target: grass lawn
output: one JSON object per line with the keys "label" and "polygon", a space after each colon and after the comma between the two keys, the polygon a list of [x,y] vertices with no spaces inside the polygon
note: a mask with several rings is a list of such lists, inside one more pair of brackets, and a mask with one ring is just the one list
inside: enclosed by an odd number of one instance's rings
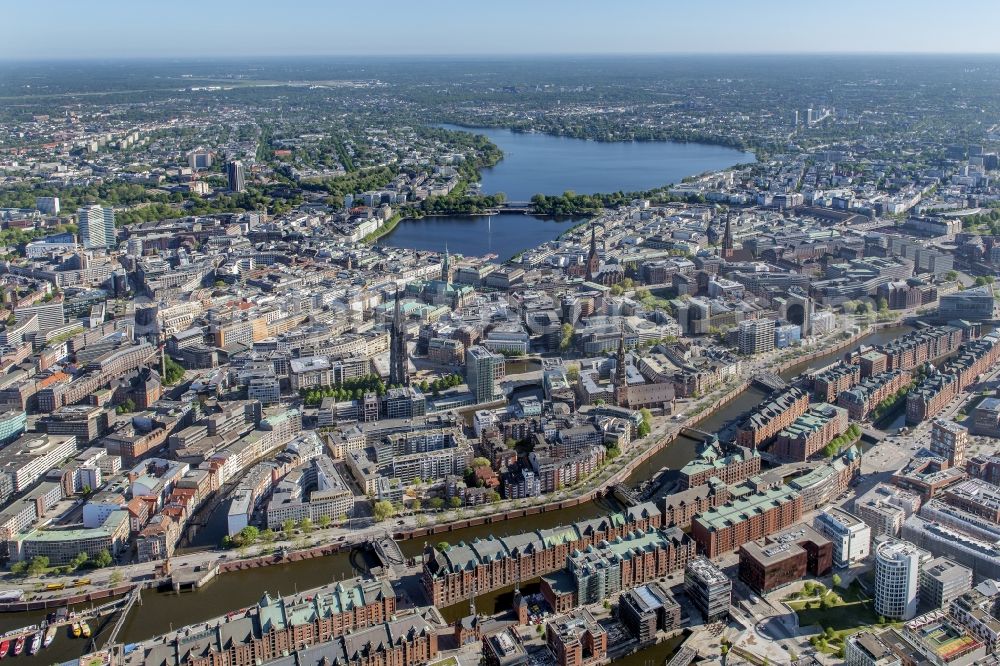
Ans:
{"label": "grass lawn", "polygon": [[[866,596],[857,583],[853,583],[848,589],[827,590],[819,587],[813,597],[804,599],[787,599],[786,604],[798,614],[799,625],[803,627],[815,625],[827,632],[825,642],[815,647],[826,653],[835,653],[843,645],[845,637],[871,626],[889,626],[879,624],[879,616],[875,613],[873,601]],[[826,599],[827,609],[820,608],[821,599]]]}
{"label": "grass lawn", "polygon": [[431,662],[428,666],[461,666],[457,658],[453,656],[451,656],[444,659],[435,662]]}

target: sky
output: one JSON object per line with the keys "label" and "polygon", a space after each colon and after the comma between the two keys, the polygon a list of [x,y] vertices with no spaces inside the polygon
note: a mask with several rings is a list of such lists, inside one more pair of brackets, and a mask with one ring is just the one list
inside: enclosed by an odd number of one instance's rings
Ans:
{"label": "sky", "polygon": [[965,0],[959,3],[925,0],[617,0],[237,0],[0,0],[0,20],[7,27],[0,43],[0,60],[312,55],[357,56],[394,55],[485,55],[718,53],[994,53],[1000,51],[1000,3],[996,0]]}

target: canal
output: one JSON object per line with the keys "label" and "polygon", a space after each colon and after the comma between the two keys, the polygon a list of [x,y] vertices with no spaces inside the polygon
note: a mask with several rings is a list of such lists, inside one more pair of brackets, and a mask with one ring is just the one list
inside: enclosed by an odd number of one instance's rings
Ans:
{"label": "canal", "polygon": [[[135,606],[118,639],[127,642],[142,640],[177,627],[222,615],[231,610],[253,604],[266,591],[275,594],[307,589],[355,575],[349,555],[343,554],[221,575],[201,591],[178,594],[170,592],[145,592],[141,606]],[[465,528],[434,536],[435,541],[456,542],[554,527],[620,510],[620,506],[611,499],[601,499],[572,508],[548,512],[506,523]],[[649,478],[665,465],[675,472],[694,457],[697,442],[680,436],[637,469],[629,480],[633,483]],[[715,431],[755,406],[765,397],[765,393],[751,387],[721,408],[705,415],[697,427],[708,432]],[[899,336],[908,329],[904,327],[892,327],[867,335],[849,348],[821,356],[783,372],[783,376],[828,365],[848,351],[862,344],[877,344]],[[85,647],[83,640],[67,638],[63,633],[52,646],[35,657],[21,657],[16,661],[37,664],[48,664],[77,657]],[[477,596],[476,605],[480,612],[490,613],[510,607],[511,588]],[[0,615],[0,632],[38,622],[45,613],[20,613]],[[425,539],[414,539],[400,543],[403,553],[410,556],[420,554],[425,544]],[[468,612],[468,601],[442,610],[446,618],[460,617]],[[537,591],[537,579],[522,584],[526,591]]]}

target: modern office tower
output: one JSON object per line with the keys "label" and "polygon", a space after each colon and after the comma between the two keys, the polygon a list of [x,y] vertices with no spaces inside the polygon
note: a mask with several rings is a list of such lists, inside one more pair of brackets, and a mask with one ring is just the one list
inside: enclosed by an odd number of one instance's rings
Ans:
{"label": "modern office tower", "polygon": [[919,573],[921,552],[919,548],[911,543],[899,540],[886,540],[878,545],[876,550],[875,571],[875,610],[879,616],[896,620],[909,620],[916,616]]}
{"label": "modern office tower", "polygon": [[738,322],[738,343],[740,352],[744,354],[755,354],[768,352],[774,349],[775,335],[775,321],[767,319],[758,319]]}
{"label": "modern office tower", "polygon": [[869,554],[871,535],[871,529],[862,519],[839,508],[832,507],[818,513],[814,521],[814,528],[833,542],[833,565],[842,568],[850,566],[854,563],[864,560]]}
{"label": "modern office tower", "polygon": [[504,377],[505,365],[505,360],[503,356],[495,353],[484,347],[476,345],[468,348],[466,352],[466,377],[469,388],[474,395],[477,403],[489,402],[501,395],[497,381]]}
{"label": "modern office tower", "polygon": [[932,424],[931,441],[930,447],[931,451],[948,459],[952,467],[961,466],[965,459],[965,453],[968,443],[969,430],[956,422],[939,419],[935,419]]}
{"label": "modern office tower", "polygon": [[955,319],[960,319],[968,321],[981,321],[993,318],[995,302],[993,289],[991,285],[984,285],[979,287],[975,287],[951,294],[942,295],[939,302],[938,321],[949,321]]}
{"label": "modern office tower", "polygon": [[57,215],[60,211],[60,201],[59,197],[36,197],[35,204],[36,209],[45,214],[52,215]]}
{"label": "modern office tower", "polygon": [[968,592],[972,587],[972,570],[945,557],[938,557],[925,564],[921,569],[919,576],[919,596],[925,611],[943,609],[947,610],[953,600]]}
{"label": "modern office tower", "polygon": [[18,324],[35,315],[37,321],[37,331],[44,333],[63,326],[66,322],[64,303],[63,299],[56,299],[47,303],[43,302],[25,306],[16,306],[13,311]]}
{"label": "modern office tower", "polygon": [[665,586],[655,581],[629,590],[619,596],[619,615],[623,623],[638,640],[641,646],[656,640],[657,631],[671,631],[681,626],[681,608]]}
{"label": "modern office tower", "polygon": [[728,616],[732,592],[732,581],[706,557],[701,556],[688,563],[685,572],[685,590],[693,605],[700,611],[706,622],[711,622],[722,619]]}
{"label": "modern office tower", "polygon": [[242,192],[246,190],[245,179],[245,170],[241,161],[232,161],[227,164],[227,177],[229,190],[233,192]]}
{"label": "modern office tower", "polygon": [[106,208],[96,205],[78,208],[78,232],[80,241],[85,249],[105,249],[115,246],[115,216],[112,208]]}
{"label": "modern office tower", "polygon": [[395,298],[393,316],[391,324],[390,337],[390,357],[389,380],[390,386],[409,386],[408,357],[408,351],[406,343],[406,337],[400,299],[400,293],[397,288]]}

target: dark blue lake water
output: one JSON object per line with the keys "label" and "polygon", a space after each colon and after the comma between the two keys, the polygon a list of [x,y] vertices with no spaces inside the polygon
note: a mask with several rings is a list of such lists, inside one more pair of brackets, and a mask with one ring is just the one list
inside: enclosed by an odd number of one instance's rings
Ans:
{"label": "dark blue lake water", "polygon": [[[533,133],[517,133],[500,129],[468,129],[444,124],[446,128],[485,134],[504,151],[504,159],[494,167],[483,170],[481,182],[484,193],[504,192],[510,201],[528,201],[535,193],[560,194],[567,190],[586,193],[645,190],[680,181],[683,177],[753,161],[753,154],[713,145],[666,142],[635,142],[605,143]],[[405,220],[379,242],[384,245],[424,250],[441,251],[447,246],[451,252],[472,256],[495,254],[503,261],[524,250],[556,237],[581,219],[553,220],[530,215],[504,214],[491,218],[476,216],[457,216]]]}
{"label": "dark blue lake water", "polygon": [[599,142],[534,133],[517,133],[504,129],[469,129],[448,125],[442,127],[485,135],[504,151],[504,158],[494,167],[483,170],[481,182],[484,193],[504,192],[509,200],[525,201],[538,193],[553,195],[569,190],[585,193],[641,191],[680,181],[685,177],[756,160],[753,154],[725,147],[693,143],[659,142]]}
{"label": "dark blue lake water", "polygon": [[585,218],[570,218],[557,220],[531,215],[509,213],[493,216],[467,216],[428,217],[417,220],[404,220],[388,235],[378,242],[383,245],[433,251],[442,251],[447,247],[450,252],[467,256],[482,256],[488,254],[496,254],[499,261],[503,261],[528,248],[534,247],[554,238]]}

